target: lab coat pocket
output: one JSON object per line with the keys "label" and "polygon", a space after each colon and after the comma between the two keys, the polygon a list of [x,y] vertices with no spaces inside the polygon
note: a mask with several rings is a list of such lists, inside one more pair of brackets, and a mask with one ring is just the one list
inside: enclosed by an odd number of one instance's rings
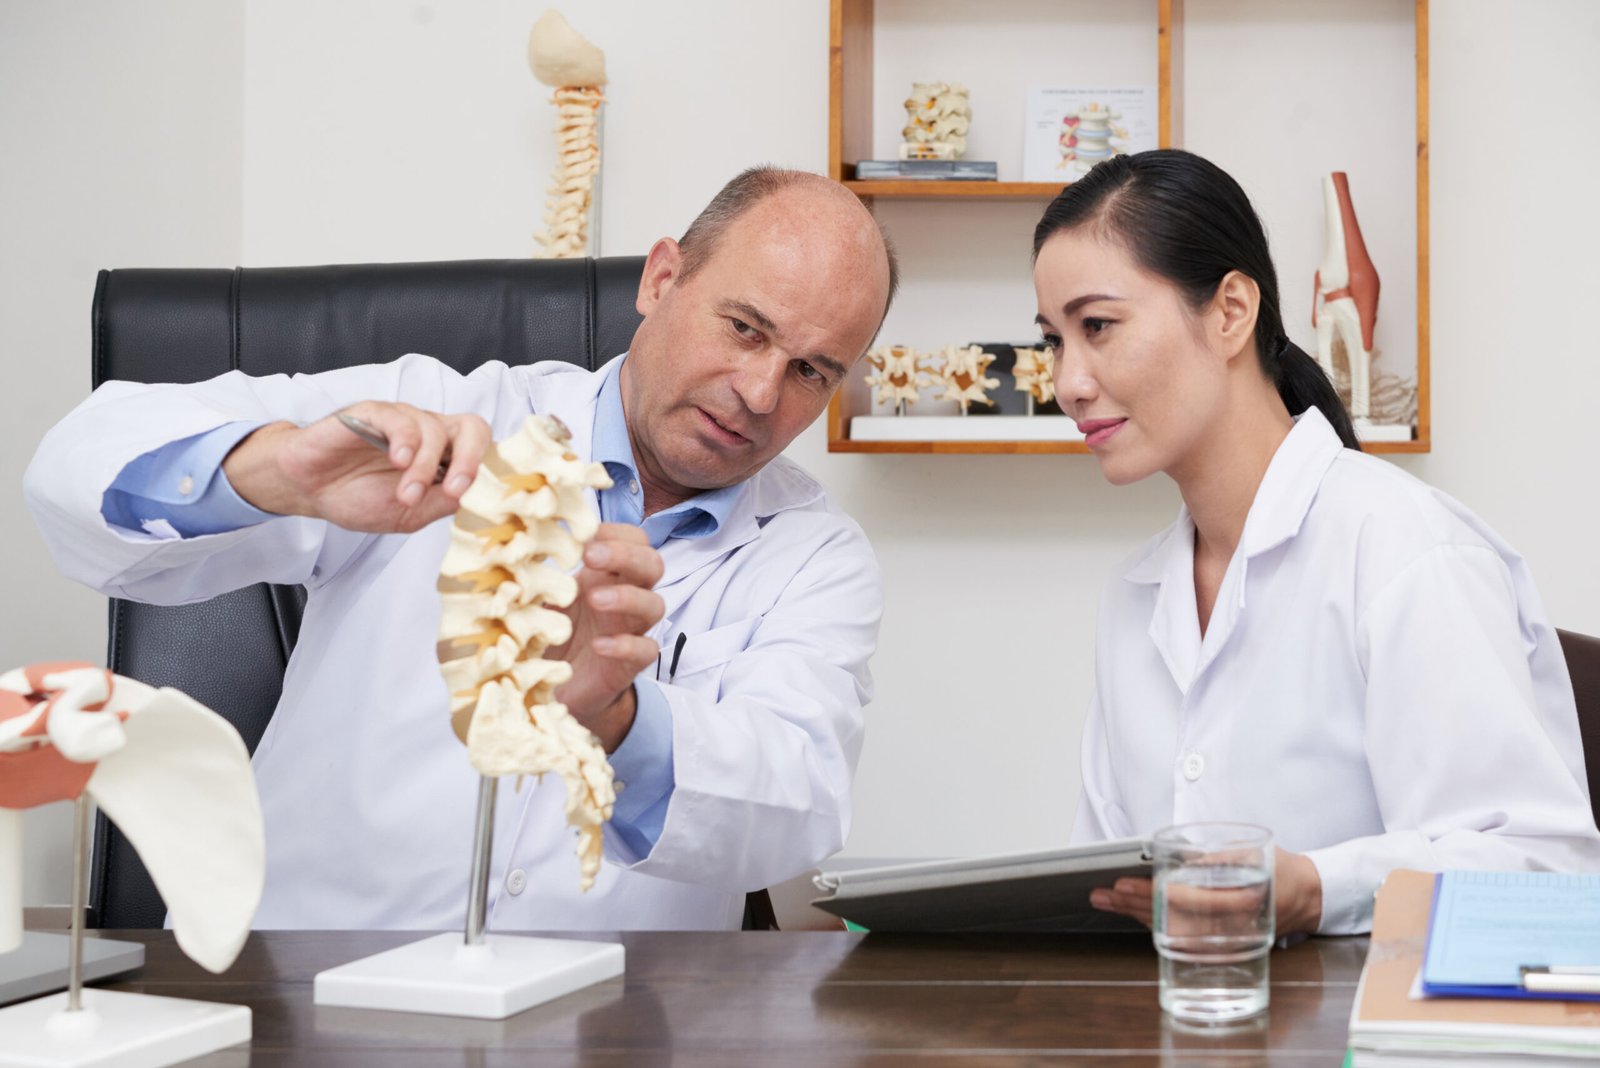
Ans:
{"label": "lab coat pocket", "polygon": [[[719,685],[723,670],[731,659],[746,648],[750,638],[759,622],[759,616],[700,632],[687,632],[670,682],[698,691],[714,693]],[[662,654],[670,658],[671,653],[665,648]]]}

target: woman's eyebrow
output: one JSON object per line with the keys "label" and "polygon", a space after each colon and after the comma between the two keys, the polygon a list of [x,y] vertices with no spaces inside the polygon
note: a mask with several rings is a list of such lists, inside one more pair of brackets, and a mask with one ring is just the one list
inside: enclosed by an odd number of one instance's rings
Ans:
{"label": "woman's eyebrow", "polygon": [[1095,293],[1077,297],[1063,306],[1062,312],[1066,316],[1070,316],[1084,305],[1098,301],[1119,301],[1123,298],[1111,294]]}

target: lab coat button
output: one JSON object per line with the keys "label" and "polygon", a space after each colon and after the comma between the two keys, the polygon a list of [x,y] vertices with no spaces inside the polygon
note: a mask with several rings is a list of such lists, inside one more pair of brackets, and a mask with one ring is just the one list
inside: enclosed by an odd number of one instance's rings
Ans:
{"label": "lab coat button", "polygon": [[1185,778],[1191,782],[1198,780],[1203,773],[1205,765],[1204,757],[1198,753],[1190,752],[1184,758],[1182,762],[1182,771]]}
{"label": "lab coat button", "polygon": [[518,895],[527,887],[527,873],[522,869],[514,869],[506,877],[506,890],[513,895]]}

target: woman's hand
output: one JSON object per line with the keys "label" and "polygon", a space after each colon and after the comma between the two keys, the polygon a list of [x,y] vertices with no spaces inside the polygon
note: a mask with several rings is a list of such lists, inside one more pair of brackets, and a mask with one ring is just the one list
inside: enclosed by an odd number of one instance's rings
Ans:
{"label": "woman's hand", "polygon": [[1322,889],[1319,872],[1310,858],[1302,854],[1290,853],[1280,848],[1276,850],[1275,898],[1278,934],[1302,933],[1315,934],[1320,926],[1322,911]]}
{"label": "woman's hand", "polygon": [[[1308,857],[1277,848],[1275,859],[1275,929],[1278,936],[1293,933],[1314,934],[1320,924],[1322,908],[1321,882],[1316,867]],[[1150,878],[1126,877],[1116,881],[1111,887],[1095,889],[1089,900],[1094,908],[1131,917],[1148,926],[1153,926],[1153,884]]]}

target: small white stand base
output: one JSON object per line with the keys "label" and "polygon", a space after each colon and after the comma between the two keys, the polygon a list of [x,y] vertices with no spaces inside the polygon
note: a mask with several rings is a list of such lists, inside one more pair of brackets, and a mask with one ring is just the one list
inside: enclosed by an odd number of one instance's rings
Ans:
{"label": "small white stand base", "polygon": [[83,989],[81,1011],[66,1013],[66,993],[39,998],[0,1010],[0,1066],[7,1068],[100,1068],[161,1068],[251,1040],[252,1014],[248,1007],[98,989]]}
{"label": "small white stand base", "polygon": [[466,946],[460,933],[445,933],[318,973],[314,983],[314,1003],[320,1005],[499,1019],[624,973],[624,950],[621,944],[489,934],[481,945]]}
{"label": "small white stand base", "polygon": [[1083,437],[1070,417],[1054,415],[1034,416],[995,415],[942,416],[908,415],[904,416],[856,416],[850,422],[850,439],[865,441],[1082,441]]}
{"label": "small white stand base", "polygon": [[1414,432],[1412,427],[1408,425],[1372,424],[1363,420],[1354,420],[1354,427],[1358,440],[1367,443],[1408,442],[1414,440]]}

